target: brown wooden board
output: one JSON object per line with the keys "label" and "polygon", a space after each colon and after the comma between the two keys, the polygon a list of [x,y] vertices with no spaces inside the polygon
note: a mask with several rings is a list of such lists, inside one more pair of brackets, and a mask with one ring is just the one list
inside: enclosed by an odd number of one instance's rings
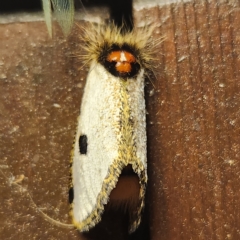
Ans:
{"label": "brown wooden board", "polygon": [[[147,188],[146,210],[143,229],[133,239],[149,239],[153,240],[168,239],[240,239],[240,233],[240,172],[240,11],[240,7],[237,1],[194,1],[157,5],[140,8],[134,12],[136,25],[148,24],[157,26],[152,39],[166,39],[155,50],[156,64],[151,81],[147,81],[146,91],[148,144],[148,166],[149,182]],[[78,27],[74,29],[72,35],[66,40],[56,25],[53,39],[49,38],[44,22],[21,22],[17,21],[0,25],[0,239],[124,239],[128,239],[125,221],[120,213],[107,214],[103,226],[85,236],[80,235],[75,229],[66,229],[53,225],[43,218],[29,198],[28,192],[38,207],[52,218],[70,224],[68,199],[69,161],[82,94],[88,69],[76,55],[81,54]],[[84,21],[78,21],[79,26],[84,26]],[[150,236],[145,235],[149,227]]]}

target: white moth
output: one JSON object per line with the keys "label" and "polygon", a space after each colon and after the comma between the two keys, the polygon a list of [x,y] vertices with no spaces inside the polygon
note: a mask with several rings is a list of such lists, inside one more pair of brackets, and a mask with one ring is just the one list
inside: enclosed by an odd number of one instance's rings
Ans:
{"label": "white moth", "polygon": [[[134,232],[141,222],[141,216],[144,205],[145,190],[147,181],[146,136],[146,124],[144,92],[144,80],[147,70],[152,69],[152,47],[157,43],[150,40],[153,28],[133,31],[122,35],[121,30],[114,26],[110,26],[85,28],[82,39],[85,41],[86,61],[91,64],[81,105],[76,137],[73,151],[71,172],[72,178],[70,194],[71,209],[70,213],[74,225],[82,232],[87,231],[99,222],[105,206],[109,201],[115,204],[122,205],[129,211],[129,232]],[[45,19],[50,36],[52,36],[52,15],[51,6],[53,7],[57,20],[65,35],[69,34],[73,25],[74,9],[74,0],[42,0]]]}
{"label": "white moth", "polygon": [[[136,30],[122,35],[121,30],[114,26],[96,27],[85,30],[83,39],[86,44],[84,48],[87,52],[86,59],[90,64],[90,68],[80,110],[80,114],[73,153],[71,170],[72,178],[70,193],[72,223],[82,232],[87,231],[99,222],[105,206],[109,201],[126,207],[129,214],[129,231],[133,233],[140,224],[142,211],[144,207],[145,190],[147,181],[146,136],[146,124],[144,90],[144,81],[146,70],[151,68],[151,53],[154,42],[150,41],[151,29]],[[42,0],[45,19],[50,36],[52,36],[51,6],[53,7],[57,20],[66,36],[72,28],[74,12],[74,0]]]}
{"label": "white moth", "polygon": [[86,54],[86,58],[90,63],[90,68],[83,95],[74,148],[72,162],[71,206],[71,215],[75,226],[81,231],[87,231],[99,222],[104,209],[109,200],[121,204],[127,205],[129,216],[129,231],[133,232],[139,226],[144,205],[144,199],[147,180],[146,137],[146,124],[144,90],[146,69],[150,67],[151,54],[150,31],[145,29],[131,32],[122,35],[120,30],[112,25],[107,27],[96,27],[90,30],[85,30],[84,37]]}

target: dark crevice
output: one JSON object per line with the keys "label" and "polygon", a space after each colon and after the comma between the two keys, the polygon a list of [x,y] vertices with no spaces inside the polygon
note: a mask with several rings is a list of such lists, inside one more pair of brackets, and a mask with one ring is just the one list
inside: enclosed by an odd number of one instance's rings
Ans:
{"label": "dark crevice", "polygon": [[72,186],[69,190],[69,203],[71,204],[73,202],[74,196],[74,190]]}
{"label": "dark crevice", "polygon": [[114,22],[115,25],[122,28],[124,32],[127,31],[131,31],[133,28],[133,12],[132,14],[133,9],[132,4],[133,6],[132,0],[82,0],[82,2],[79,1],[81,0],[75,0],[75,4],[76,8],[79,8],[83,6],[87,8],[87,7],[100,6],[106,6],[109,8],[110,16],[110,21]]}
{"label": "dark crevice", "polygon": [[[75,8],[78,9],[83,7],[86,8],[86,12],[88,7],[92,7],[105,6],[109,8],[110,14],[110,21],[115,22],[113,23],[119,27],[123,27],[123,31],[131,31],[133,28],[132,2],[132,0],[79,0],[75,0]],[[16,12],[20,12],[24,11],[28,12],[41,11],[42,9],[42,0],[10,0],[6,1],[2,0],[0,4],[0,13]]]}
{"label": "dark crevice", "polygon": [[20,12],[24,11],[29,12],[40,11],[42,8],[42,4],[41,0],[20,0],[22,1],[16,0],[10,0],[6,1],[2,0],[0,4],[0,11],[1,13],[16,12]]}

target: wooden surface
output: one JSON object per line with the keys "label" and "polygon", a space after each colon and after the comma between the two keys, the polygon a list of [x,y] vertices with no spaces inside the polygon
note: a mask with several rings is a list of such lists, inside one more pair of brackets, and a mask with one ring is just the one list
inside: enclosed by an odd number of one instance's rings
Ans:
{"label": "wooden surface", "polygon": [[[148,144],[148,168],[149,180],[144,225],[135,236],[128,238],[124,218],[108,215],[102,227],[87,236],[82,236],[75,230],[63,229],[51,224],[38,213],[27,194],[29,192],[38,207],[51,217],[66,223],[70,221],[68,215],[68,198],[69,158],[86,75],[88,70],[87,65],[81,69],[82,62],[74,56],[81,52],[76,29],[68,40],[64,40],[60,31],[56,30],[54,40],[49,39],[44,22],[34,22],[24,23],[16,22],[0,25],[0,194],[0,239],[124,239],[149,239],[154,240],[167,239],[240,239],[240,233],[240,123],[240,7],[238,1],[196,1],[143,8],[134,12],[137,24],[158,24],[153,37],[166,39],[155,50],[157,60],[154,73],[157,79],[152,77],[155,89],[149,80],[146,88]],[[20,187],[13,183],[17,181]]]}

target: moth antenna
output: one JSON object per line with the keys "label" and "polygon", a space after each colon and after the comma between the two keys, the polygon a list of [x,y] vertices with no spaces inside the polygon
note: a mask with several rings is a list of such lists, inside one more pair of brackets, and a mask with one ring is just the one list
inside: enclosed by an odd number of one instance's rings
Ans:
{"label": "moth antenna", "polygon": [[[63,223],[50,217],[46,214],[40,209],[39,208],[34,201],[31,195],[28,190],[24,188],[16,182],[12,182],[11,184],[16,186],[20,189],[25,191],[27,196],[28,196],[31,202],[35,208],[42,216],[42,217],[50,223],[56,226],[69,229],[73,229],[74,227],[74,225],[73,224],[69,224]],[[6,175],[5,175],[1,169],[0,170],[0,171],[4,178],[8,181],[8,179]]]}

